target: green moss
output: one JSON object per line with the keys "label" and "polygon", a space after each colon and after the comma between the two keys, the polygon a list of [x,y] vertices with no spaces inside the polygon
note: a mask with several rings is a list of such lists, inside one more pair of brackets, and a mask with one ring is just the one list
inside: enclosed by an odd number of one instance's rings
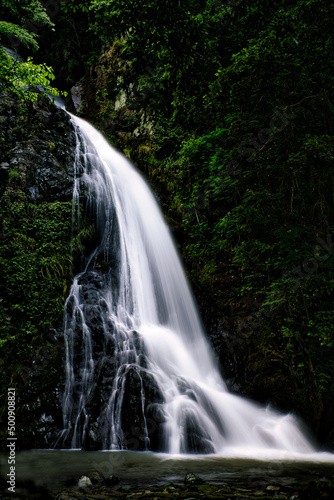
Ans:
{"label": "green moss", "polygon": [[40,346],[44,335],[59,322],[71,275],[71,257],[70,253],[71,233],[71,216],[72,206],[71,202],[43,203],[37,206],[20,202],[8,203],[1,201],[3,239],[0,250],[0,265],[2,278],[0,288],[1,298],[1,321],[4,326],[2,333],[2,343],[8,343],[2,361],[6,369],[1,375],[6,378],[15,374],[15,365],[27,359],[31,348]]}
{"label": "green moss", "polygon": [[[62,323],[64,305],[73,276],[73,264],[89,242],[93,232],[92,228],[84,229],[77,235],[78,228],[72,226],[72,201],[43,202],[37,206],[26,201],[25,194],[17,190],[14,196],[9,196],[8,189],[0,202],[1,218],[0,270],[1,278],[0,289],[1,355],[0,362],[1,370],[1,388],[18,386],[20,397],[24,399],[22,388],[33,378],[38,378],[40,387],[46,387],[50,382],[50,368],[58,358],[59,350],[49,343],[50,331],[59,328]],[[6,401],[2,401],[0,412],[4,413]],[[28,418],[26,426],[32,425]],[[62,367],[58,360],[58,370]]]}

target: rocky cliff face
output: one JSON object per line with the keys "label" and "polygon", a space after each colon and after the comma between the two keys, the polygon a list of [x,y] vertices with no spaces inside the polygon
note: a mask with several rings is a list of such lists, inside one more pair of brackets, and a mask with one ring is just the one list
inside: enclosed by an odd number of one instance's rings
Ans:
{"label": "rocky cliff face", "polygon": [[[120,331],[119,326],[114,321],[106,300],[106,293],[117,289],[118,277],[113,275],[113,268],[103,269],[97,261],[97,266],[79,275],[76,286],[66,303],[65,312],[66,334],[69,338],[69,348],[74,382],[68,391],[68,420],[69,426],[58,446],[68,448],[75,446],[90,450],[109,449],[111,445],[134,450],[147,450],[149,438],[151,450],[159,451],[163,449],[161,424],[164,419],[160,415],[157,407],[164,399],[152,375],[146,371],[147,363],[146,352],[140,335],[135,331],[129,332],[128,339],[126,333]],[[92,379],[88,376],[83,382],[84,360],[87,356],[87,349],[94,367]],[[119,350],[125,339],[128,347],[127,351]],[[116,422],[111,414],[111,408],[115,404]],[[112,427],[116,427],[117,443],[113,435]]]}
{"label": "rocky cliff face", "polygon": [[0,98],[0,208],[1,212],[0,241],[1,293],[0,316],[2,325],[1,344],[1,387],[15,386],[17,390],[17,432],[20,436],[18,447],[50,447],[62,425],[62,416],[60,402],[63,380],[63,344],[61,340],[62,311],[71,277],[71,271],[77,256],[74,251],[71,258],[71,240],[73,236],[71,228],[72,198],[74,173],[75,135],[68,114],[54,105],[46,96],[41,95],[37,102],[29,103],[18,102],[9,95],[2,94]]}
{"label": "rocky cliff face", "polygon": [[[38,203],[57,200],[68,201],[72,200],[74,172],[75,136],[67,113],[54,105],[47,97],[41,96],[38,102],[26,104],[16,101],[8,95],[3,95],[0,99],[0,135],[1,172],[3,178],[8,174],[16,175],[17,180],[16,187],[23,191],[28,201]],[[3,188],[6,183],[2,183]],[[9,190],[8,183],[6,189]]]}

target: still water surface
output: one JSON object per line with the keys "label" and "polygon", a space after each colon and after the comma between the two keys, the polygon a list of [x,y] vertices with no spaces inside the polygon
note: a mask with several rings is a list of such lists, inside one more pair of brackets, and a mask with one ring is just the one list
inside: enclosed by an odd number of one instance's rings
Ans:
{"label": "still water surface", "polygon": [[[233,456],[233,450],[227,450],[225,456],[209,455],[172,455],[149,452],[117,451],[109,451],[87,452],[79,450],[34,450],[17,453],[16,468],[17,481],[33,481],[36,486],[42,486],[52,491],[59,490],[69,480],[97,470],[107,477],[111,474],[118,476],[124,484],[143,485],[166,483],[170,481],[178,484],[182,483],[185,475],[190,472],[197,474],[207,482],[222,483],[240,479],[250,484],[255,481],[266,483],[284,484],[297,487],[305,485],[313,479],[334,475],[334,455],[327,453],[316,453],[308,455],[295,455],[284,452],[271,452],[267,450],[245,450],[241,457],[238,449],[239,456]],[[7,459],[4,454],[0,458],[2,471],[6,474]]]}

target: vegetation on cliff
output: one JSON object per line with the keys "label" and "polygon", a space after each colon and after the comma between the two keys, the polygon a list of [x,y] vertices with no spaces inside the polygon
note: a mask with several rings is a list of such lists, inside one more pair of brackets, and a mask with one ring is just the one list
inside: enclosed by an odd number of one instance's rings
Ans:
{"label": "vegetation on cliff", "polygon": [[[1,416],[5,418],[7,387],[19,386],[17,401],[18,414],[17,427],[22,447],[43,447],[57,436],[54,428],[48,437],[48,429],[54,422],[43,421],[43,417],[52,414],[58,417],[57,425],[61,426],[60,394],[63,372],[63,348],[61,332],[64,304],[86,239],[88,223],[82,232],[72,221],[72,201],[74,170],[75,136],[67,114],[53,105],[49,99],[40,95],[39,100],[33,102],[20,101],[4,93],[0,98],[0,260],[0,319],[1,325],[0,354]],[[6,426],[2,425],[1,437],[5,436]]]}

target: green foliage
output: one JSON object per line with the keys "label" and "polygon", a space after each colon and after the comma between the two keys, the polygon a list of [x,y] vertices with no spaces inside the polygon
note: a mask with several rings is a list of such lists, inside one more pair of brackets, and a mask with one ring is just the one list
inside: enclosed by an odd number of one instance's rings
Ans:
{"label": "green foliage", "polygon": [[0,9],[1,16],[11,16],[17,19],[19,24],[23,24],[23,21],[27,18],[33,21],[39,22],[49,26],[55,25],[51,22],[49,17],[46,12],[46,9],[39,0],[2,0]]}
{"label": "green foliage", "polygon": [[0,13],[1,17],[6,17],[16,22],[0,21],[0,40],[3,45],[7,45],[6,41],[6,37],[17,37],[21,43],[27,47],[31,47],[35,50],[37,50],[38,46],[35,33],[29,33],[25,23],[26,19],[50,27],[54,26],[46,12],[45,8],[39,0],[13,0],[11,1],[2,1],[0,8]]}
{"label": "green foliage", "polygon": [[[71,258],[69,253],[71,233],[71,202],[55,202],[51,204],[43,203],[39,206],[17,202],[2,208],[7,211],[3,223],[3,230],[7,236],[1,248],[1,263],[3,280],[2,289],[7,295],[6,301],[11,311],[20,311],[20,318],[16,317],[16,323],[8,330],[14,334],[27,333],[26,323],[35,322],[34,333],[39,335],[55,321],[59,319],[63,305],[59,298],[66,296],[68,282],[71,271]],[[20,295],[16,294],[20,289]]]}
{"label": "green foliage", "polygon": [[9,91],[17,97],[23,100],[30,101],[36,101],[38,98],[38,90],[34,89],[34,87],[42,88],[51,95],[56,96],[60,94],[58,90],[52,87],[50,83],[55,77],[52,68],[44,64],[35,65],[29,57],[26,62],[22,62],[8,55],[4,49],[0,46],[0,89],[3,91]]}
{"label": "green foliage", "polygon": [[38,49],[38,45],[36,39],[36,33],[30,33],[25,29],[23,29],[16,25],[15,24],[2,21],[0,21],[0,33],[2,37],[7,36],[13,37],[17,37],[22,44],[28,47],[32,47],[36,50]]}
{"label": "green foliage", "polygon": [[75,0],[70,0],[65,4],[67,5],[62,6],[62,10],[65,14],[70,13],[77,13],[78,11],[85,12],[89,12],[89,7],[88,2],[86,2]]}
{"label": "green foliage", "polygon": [[38,49],[37,34],[29,32],[25,24],[21,26],[27,18],[31,21],[50,27],[54,26],[41,3],[37,0],[23,0],[21,3],[16,0],[12,2],[2,2],[0,9],[1,16],[6,16],[16,22],[0,21],[0,90],[10,92],[21,99],[33,101],[37,100],[37,93],[30,87],[42,87],[44,90],[52,95],[59,95],[59,92],[50,85],[50,81],[55,78],[52,68],[44,64],[33,64],[31,56],[24,63],[20,57],[11,57],[2,47],[8,45],[8,39],[16,39],[24,46],[35,51]]}
{"label": "green foliage", "polygon": [[0,267],[1,271],[0,298],[1,343],[2,351],[0,362],[2,375],[1,386],[6,388],[10,381],[14,383],[20,373],[20,365],[30,366],[35,352],[45,345],[49,331],[61,324],[65,300],[68,294],[72,272],[71,237],[72,202],[64,202],[42,203],[38,205],[31,204],[17,197],[15,202],[8,202],[3,198],[1,203],[2,221],[2,243],[0,247]]}

